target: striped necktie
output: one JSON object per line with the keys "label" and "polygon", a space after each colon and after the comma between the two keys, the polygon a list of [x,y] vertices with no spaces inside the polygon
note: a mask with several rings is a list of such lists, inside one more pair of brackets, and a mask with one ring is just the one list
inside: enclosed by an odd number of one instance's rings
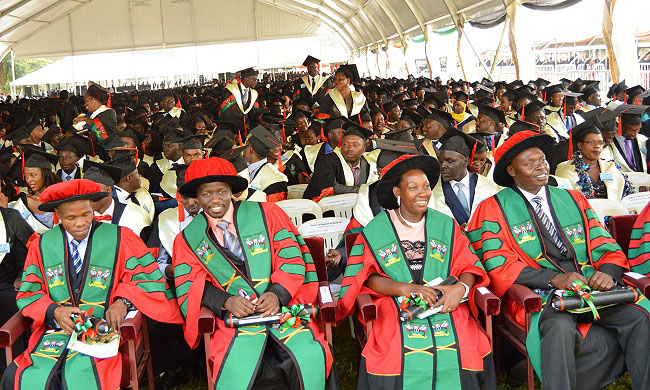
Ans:
{"label": "striped necktie", "polygon": [[79,274],[83,266],[82,258],[81,257],[78,251],[78,246],[82,242],[74,239],[70,242],[70,253],[75,271],[76,275],[80,275]]}
{"label": "striped necktie", "polygon": [[534,205],[535,212],[542,223],[547,230],[550,234],[552,239],[555,244],[560,250],[563,255],[567,250],[564,244],[560,238],[558,233],[553,223],[550,219],[546,212],[542,208],[542,197],[536,196],[531,199]]}
{"label": "striped necktie", "polygon": [[243,252],[242,247],[237,237],[233,234],[227,230],[230,222],[222,220],[217,223],[217,225],[223,232],[223,237],[224,247],[228,248],[231,252],[241,260],[245,262],[245,258]]}

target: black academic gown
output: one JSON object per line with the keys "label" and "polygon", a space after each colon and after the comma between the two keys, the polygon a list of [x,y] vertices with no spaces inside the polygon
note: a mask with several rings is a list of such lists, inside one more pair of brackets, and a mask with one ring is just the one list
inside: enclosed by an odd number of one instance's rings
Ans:
{"label": "black academic gown", "polygon": [[[441,182],[445,200],[445,202],[451,211],[456,222],[460,225],[462,225],[468,222],[470,217],[463,208],[454,190],[448,182],[444,181]],[[470,174],[470,184],[469,188],[470,200],[468,198],[470,210],[474,200],[475,190],[478,179],[478,174]]]}
{"label": "black academic gown", "polygon": [[310,93],[302,77],[297,79],[294,83],[294,99],[300,98],[305,99],[310,102],[312,106],[315,104],[321,105],[326,94],[328,90],[332,88],[332,83],[330,78],[322,84],[315,94]]}
{"label": "black academic gown", "polygon": [[57,116],[59,117],[59,123],[62,130],[66,131],[72,128],[74,118],[78,116],[79,112],[76,105],[66,101],[64,102],[60,102],[57,112]]}
{"label": "black academic gown", "polygon": [[[345,177],[343,167],[339,158],[334,152],[326,155],[316,164],[314,174],[303,196],[304,199],[313,199],[321,195],[322,191],[330,187],[333,187],[334,194],[340,194],[345,193],[358,192],[358,186],[345,186]],[[359,185],[364,183],[368,180],[370,165],[364,157],[361,157],[360,168],[360,176]]]}
{"label": "black academic gown", "polygon": [[[315,168],[319,163],[326,155],[325,150],[324,143],[321,143],[314,165]],[[305,154],[305,150],[304,146],[300,152],[300,154],[301,158],[305,167],[306,171],[309,175],[313,173],[310,168],[307,158]]]}
{"label": "black academic gown", "polygon": [[[648,173],[648,167],[643,165],[643,160],[641,155],[640,146],[637,138],[634,138],[631,142],[635,160],[636,162],[634,170],[636,172],[643,172]],[[623,146],[615,136],[612,142],[617,149],[619,153],[631,169],[633,165],[628,161],[627,156],[624,145]],[[648,143],[646,140],[646,145],[643,145],[647,151]]]}
{"label": "black academic gown", "polygon": [[287,185],[291,185],[300,184],[298,180],[299,176],[303,175],[304,176],[308,175],[308,169],[305,164],[301,158],[299,153],[293,153],[291,157],[284,164],[284,173],[288,180]]}

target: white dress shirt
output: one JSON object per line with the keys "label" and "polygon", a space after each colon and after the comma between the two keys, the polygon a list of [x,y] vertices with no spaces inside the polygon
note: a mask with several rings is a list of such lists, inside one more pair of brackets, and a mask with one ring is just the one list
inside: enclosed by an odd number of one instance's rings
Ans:
{"label": "white dress shirt", "polygon": [[257,173],[267,161],[266,157],[263,159],[258,161],[250,164],[248,165],[250,181],[252,181]]}
{"label": "white dress shirt", "polygon": [[[83,240],[81,240],[77,247],[78,254],[79,254],[82,261],[83,262],[85,255],[86,250],[88,243],[89,236],[90,232],[90,227],[86,236]],[[66,231],[66,233],[68,244],[74,240],[74,238],[71,234]]]}
{"label": "white dress shirt", "polygon": [[128,203],[129,199],[128,198],[131,194],[117,185],[114,185],[113,187],[117,198],[120,203],[124,203],[124,204]]}
{"label": "white dress shirt", "polygon": [[70,173],[69,174],[67,173],[63,170],[61,170],[61,177],[63,182],[68,181],[67,177],[69,176],[72,178],[68,180],[73,180],[75,177],[78,167],[74,167],[76,168]]}
{"label": "white dress shirt", "polygon": [[[111,203],[109,207],[106,209],[104,213],[101,213],[101,214],[96,211],[94,213],[95,216],[113,216],[114,208],[115,204],[115,200],[113,199],[111,199]],[[103,222],[107,222],[105,221],[100,221]]]}

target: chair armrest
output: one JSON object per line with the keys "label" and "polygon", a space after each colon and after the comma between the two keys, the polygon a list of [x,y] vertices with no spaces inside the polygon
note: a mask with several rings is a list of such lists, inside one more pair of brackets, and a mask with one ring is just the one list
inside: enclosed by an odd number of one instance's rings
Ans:
{"label": "chair armrest", "polygon": [[478,307],[487,315],[495,316],[500,313],[501,300],[495,295],[486,287],[480,287],[475,290],[474,295],[474,299]]}
{"label": "chair armrest", "polygon": [[540,296],[535,293],[527,287],[523,285],[517,284],[513,284],[508,290],[506,294],[510,298],[523,307],[527,313],[537,312],[541,310],[542,306],[542,300]]}
{"label": "chair armrest", "polygon": [[0,329],[0,348],[8,347],[13,345],[18,338],[25,332],[30,325],[32,321],[31,319],[26,317],[19,311],[10,318]]}
{"label": "chair armrest", "polygon": [[128,318],[123,321],[120,327],[120,333],[122,340],[137,340],[138,337],[143,325],[144,317],[142,313],[139,310],[135,312],[135,314]]}
{"label": "chair armrest", "polygon": [[377,309],[370,295],[366,293],[362,293],[364,294],[359,294],[356,300],[358,309],[363,322],[366,323],[373,321],[377,318]]}
{"label": "chair armrest", "polygon": [[637,288],[647,297],[649,296],[650,292],[650,278],[640,274],[633,272],[627,272],[623,274],[623,281],[627,284]]}
{"label": "chair armrest", "polygon": [[214,313],[206,307],[201,306],[201,309],[198,320],[198,328],[199,334],[210,334],[214,332],[216,328],[216,322]]}
{"label": "chair armrest", "polygon": [[334,323],[336,320],[336,306],[334,302],[328,282],[319,282],[318,299],[320,310],[321,317],[324,323]]}

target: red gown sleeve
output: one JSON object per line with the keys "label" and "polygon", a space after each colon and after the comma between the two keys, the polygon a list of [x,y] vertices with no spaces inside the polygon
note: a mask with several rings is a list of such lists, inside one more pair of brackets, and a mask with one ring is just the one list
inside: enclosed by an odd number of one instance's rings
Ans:
{"label": "red gown sleeve", "polygon": [[38,237],[32,243],[27,255],[23,272],[22,284],[17,295],[17,306],[24,316],[31,318],[34,322],[34,328],[38,328],[44,324],[47,308],[54,303],[50,297],[48,289],[40,251],[40,237]]}
{"label": "red gown sleeve", "polygon": [[113,303],[119,297],[127,298],[141,311],[147,316],[159,322],[176,323],[181,323],[182,319],[174,296],[157,264],[156,260],[142,241],[128,228],[120,227],[120,245],[116,276],[119,276],[119,281],[112,296]]}

